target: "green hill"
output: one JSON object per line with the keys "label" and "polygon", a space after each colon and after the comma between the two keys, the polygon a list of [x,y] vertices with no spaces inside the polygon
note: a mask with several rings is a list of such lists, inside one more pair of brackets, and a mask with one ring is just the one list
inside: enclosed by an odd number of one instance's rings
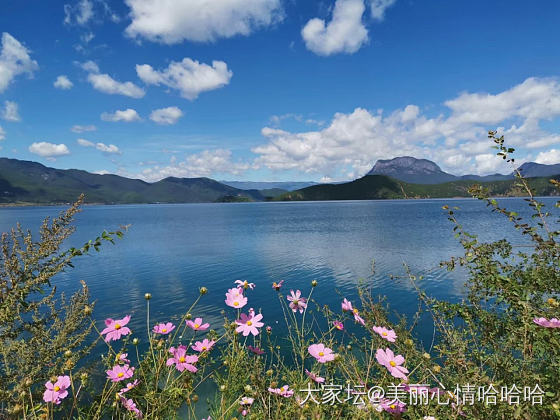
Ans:
{"label": "green hill", "polygon": [[265,196],[256,190],[242,190],[222,184],[209,178],[176,178],[170,177],[154,183],[112,175],[99,175],[80,170],[62,170],[50,168],[38,163],[13,159],[0,158],[0,203],[6,204],[15,203],[48,204],[73,202],[82,193],[86,194],[86,202],[91,203],[117,204],[140,203],[190,203],[223,201],[223,197],[230,197],[229,201],[265,201]]}
{"label": "green hill", "polygon": [[[492,196],[525,196],[517,185],[518,181],[514,180],[483,182],[478,182],[470,180],[465,180],[436,184],[414,184],[403,182],[381,175],[368,175],[350,182],[339,184],[321,184],[286,193],[275,198],[276,201],[310,201],[333,200],[361,200],[384,199],[421,198],[439,198],[470,197],[468,190],[471,185],[478,184],[487,188]],[[530,178],[528,182],[538,196],[558,195],[557,190],[550,184],[549,178]],[[559,180],[560,176],[556,174],[553,178]]]}

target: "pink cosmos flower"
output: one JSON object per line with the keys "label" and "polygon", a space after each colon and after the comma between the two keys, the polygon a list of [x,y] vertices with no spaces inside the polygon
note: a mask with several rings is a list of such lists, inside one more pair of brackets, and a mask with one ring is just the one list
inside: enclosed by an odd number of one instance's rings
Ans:
{"label": "pink cosmos flower", "polygon": [[549,320],[543,317],[540,318],[535,318],[534,317],[533,322],[540,326],[547,328],[560,328],[560,321],[556,318],[552,318]]}
{"label": "pink cosmos flower", "polygon": [[395,342],[397,336],[394,330],[390,330],[384,327],[376,326],[375,325],[372,329],[384,339],[385,339],[390,342]]}
{"label": "pink cosmos flower", "polygon": [[292,312],[296,312],[299,310],[300,313],[303,313],[304,309],[307,307],[306,298],[301,297],[301,292],[302,291],[298,290],[294,293],[293,289],[290,291],[291,295],[292,296],[288,295],[286,300],[290,301],[289,307],[294,311]]}
{"label": "pink cosmos flower", "polygon": [[345,298],[344,299],[341,305],[343,311],[351,311],[353,310],[352,303]]}
{"label": "pink cosmos flower", "polygon": [[305,372],[308,377],[312,380],[317,383],[323,383],[325,382],[325,378],[317,376],[315,373],[308,371],[310,370],[305,369]]}
{"label": "pink cosmos flower", "polygon": [[260,355],[266,354],[264,353],[266,352],[257,347],[254,347],[250,345],[247,346],[247,347],[249,351],[250,351],[255,354]]}
{"label": "pink cosmos flower", "polygon": [[129,391],[137,386],[139,382],[138,379],[137,379],[132,382],[130,384],[130,382],[126,384],[126,387],[120,389],[119,393],[125,393]]}
{"label": "pink cosmos flower", "polygon": [[106,371],[108,380],[110,378],[112,382],[118,382],[129,378],[133,376],[134,372],[134,367],[130,367],[130,366],[126,364],[124,365],[116,365],[110,370]]}
{"label": "pink cosmos flower", "polygon": [[254,400],[254,398],[248,397],[242,397],[239,403],[243,406],[250,406],[253,404]]}
{"label": "pink cosmos flower", "polygon": [[122,364],[130,364],[130,360],[127,358],[128,354],[129,353],[121,353],[123,354],[118,354],[115,359],[116,359],[115,361]]}
{"label": "pink cosmos flower", "polygon": [[131,330],[126,326],[130,320],[130,315],[126,315],[123,319],[118,320],[114,320],[110,318],[105,320],[106,327],[102,332],[101,330],[101,335],[105,335],[105,341],[108,342],[112,340],[117,340],[121,338],[121,336],[127,335],[131,333]]}
{"label": "pink cosmos flower", "polygon": [[196,331],[200,331],[208,329],[210,325],[209,323],[204,323],[203,325],[203,321],[202,318],[197,318],[193,321],[191,320],[187,320],[186,323],[187,326]]}
{"label": "pink cosmos flower", "polygon": [[129,411],[133,412],[136,416],[138,418],[142,418],[143,416],[142,412],[136,407],[136,405],[132,399],[125,399],[127,398],[121,396],[120,400],[124,407]]}
{"label": "pink cosmos flower", "polygon": [[256,314],[252,311],[249,315],[243,314],[240,315],[240,319],[239,319],[234,322],[239,325],[236,329],[236,333],[241,333],[245,336],[248,336],[250,333],[255,336],[259,334],[259,328],[265,325],[259,321],[263,318],[263,314]]}
{"label": "pink cosmos flower", "polygon": [[365,321],[359,314],[359,312],[357,308],[353,308],[352,311],[354,318],[356,322],[362,324],[360,325],[365,325]]}
{"label": "pink cosmos flower", "polygon": [[46,389],[43,396],[43,400],[46,402],[51,402],[57,405],[61,404],[61,400],[67,397],[68,393],[67,389],[71,386],[71,384],[69,376],[58,376],[57,380],[54,384],[50,381],[46,382],[45,385]]}
{"label": "pink cosmos flower", "polygon": [[288,398],[292,396],[293,396],[294,392],[293,390],[290,390],[288,385],[285,385],[280,388],[270,388],[269,386],[268,390],[269,392],[275,394]]}
{"label": "pink cosmos flower", "polygon": [[174,356],[168,359],[166,363],[167,366],[175,365],[176,369],[181,372],[185,370],[185,369],[192,373],[196,373],[198,369],[192,364],[196,363],[198,360],[198,356],[194,355],[186,355],[187,346],[181,345],[176,349],[172,346],[168,351]]}
{"label": "pink cosmos flower", "polygon": [[378,363],[386,367],[389,371],[393,377],[400,378],[406,380],[407,376],[406,375],[409,371],[401,365],[405,362],[404,356],[400,355],[395,356],[393,352],[388,348],[386,348],[385,351],[379,348],[376,353],[376,358]]}
{"label": "pink cosmos flower", "polygon": [[383,409],[385,411],[393,414],[397,414],[405,412],[407,409],[405,404],[400,401],[393,401],[386,399],[385,399],[381,401],[380,405]]}
{"label": "pink cosmos flower", "polygon": [[338,321],[333,321],[333,324],[335,328],[341,331],[344,330],[344,324],[342,322]]}
{"label": "pink cosmos flower", "polygon": [[208,351],[214,346],[215,342],[216,341],[205,339],[201,341],[196,341],[194,345],[190,347],[195,351],[200,352]]}
{"label": "pink cosmos flower", "polygon": [[316,358],[318,362],[323,363],[334,360],[335,356],[332,349],[326,347],[321,343],[317,344],[313,344],[308,347],[308,351],[312,356]]}
{"label": "pink cosmos flower", "polygon": [[255,283],[251,283],[246,280],[237,280],[236,279],[235,284],[238,284],[238,287],[242,287],[244,289],[250,288],[252,291],[255,287]]}
{"label": "pink cosmos flower", "polygon": [[159,334],[168,334],[175,329],[175,325],[169,322],[167,323],[162,323],[158,324],[153,328],[153,332]]}
{"label": "pink cosmos flower", "polygon": [[274,289],[277,291],[279,291],[282,286],[284,282],[284,280],[280,280],[282,281],[277,282],[279,283],[273,282],[272,287]]}
{"label": "pink cosmos flower", "polygon": [[225,303],[229,306],[234,308],[239,309],[243,308],[247,303],[247,298],[243,294],[242,289],[238,288],[228,289],[228,291],[226,294],[226,298]]}

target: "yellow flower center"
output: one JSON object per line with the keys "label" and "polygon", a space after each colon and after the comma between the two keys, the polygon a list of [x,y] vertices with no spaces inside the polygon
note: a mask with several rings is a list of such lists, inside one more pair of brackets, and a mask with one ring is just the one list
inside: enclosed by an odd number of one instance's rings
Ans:
{"label": "yellow flower center", "polygon": [[353,313],[358,314],[358,309],[354,308],[353,311]]}
{"label": "yellow flower center", "polygon": [[182,363],[185,363],[186,360],[185,357],[181,356],[183,357],[180,357],[179,361]]}
{"label": "yellow flower center", "polygon": [[207,349],[206,345],[205,347],[204,345],[202,348],[203,351],[206,351]]}
{"label": "yellow flower center", "polygon": [[390,407],[391,409],[395,409],[396,407],[396,405],[395,404],[391,404]]}
{"label": "yellow flower center", "polygon": [[324,355],[324,352],[320,352],[317,354],[321,357],[325,356]]}
{"label": "yellow flower center", "polygon": [[247,323],[245,323],[249,326],[252,326],[252,321],[247,321]]}
{"label": "yellow flower center", "polygon": [[195,323],[194,326],[194,328],[199,328],[200,326],[200,325]]}
{"label": "yellow flower center", "polygon": [[395,365],[397,364],[393,361],[390,361],[389,364],[393,367],[397,366]]}
{"label": "yellow flower center", "polygon": [[384,336],[387,336],[388,335],[387,332],[382,332],[383,337]]}
{"label": "yellow flower center", "polygon": [[54,389],[54,391],[58,392],[60,389],[60,387],[59,386],[55,386]]}
{"label": "yellow flower center", "polygon": [[114,325],[115,330],[117,330],[121,328],[121,325],[117,323]]}
{"label": "yellow flower center", "polygon": [[162,330],[163,333],[166,333],[167,331],[166,327],[165,329],[164,327]]}
{"label": "yellow flower center", "polygon": [[123,372],[119,372],[117,375],[117,377],[121,378],[125,375],[124,374]]}
{"label": "yellow flower center", "polygon": [[240,304],[238,303],[240,302],[237,301],[233,302],[234,307],[235,306],[238,306]]}
{"label": "yellow flower center", "polygon": [[127,388],[130,389],[133,387],[132,383],[128,383],[130,384],[127,384]]}

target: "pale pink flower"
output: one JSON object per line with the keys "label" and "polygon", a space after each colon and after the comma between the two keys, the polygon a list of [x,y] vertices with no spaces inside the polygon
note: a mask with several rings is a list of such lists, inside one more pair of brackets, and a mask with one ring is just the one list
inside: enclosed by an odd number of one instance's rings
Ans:
{"label": "pale pink flower", "polygon": [[130,364],[130,360],[127,358],[128,354],[129,353],[124,353],[120,354],[120,352],[116,357],[116,362],[124,364]]}
{"label": "pale pink flower", "polygon": [[356,322],[362,324],[360,325],[365,325],[365,321],[359,314],[359,312],[357,308],[353,308],[352,311],[354,318]]}
{"label": "pale pink flower", "polygon": [[119,393],[125,393],[129,391],[137,386],[139,382],[138,379],[137,379],[132,382],[127,383],[126,386],[126,387],[120,389]]}
{"label": "pale pink flower", "polygon": [[325,382],[325,378],[317,376],[315,373],[308,371],[310,370],[305,369],[305,372],[308,377],[312,380],[317,383],[323,383]]}
{"label": "pale pink flower", "polygon": [[318,362],[323,363],[334,360],[335,356],[332,349],[326,347],[321,343],[317,344],[313,344],[308,347],[308,351],[311,355],[316,358]]}
{"label": "pale pink flower", "polygon": [[259,321],[263,318],[263,314],[256,314],[252,312],[248,315],[241,313],[240,318],[234,322],[239,325],[236,329],[236,333],[241,333],[245,336],[248,336],[250,333],[255,336],[259,334],[259,328],[265,325]]}
{"label": "pale pink flower", "polygon": [[208,351],[214,346],[215,342],[216,341],[205,339],[201,341],[196,341],[195,344],[190,347],[197,352],[201,352]]}
{"label": "pale pink flower", "polygon": [[54,384],[50,381],[46,382],[45,385],[46,389],[43,395],[43,400],[46,402],[51,402],[57,405],[61,404],[61,400],[67,397],[68,393],[67,389],[71,386],[71,384],[69,376],[58,376],[57,380]]}
{"label": "pale pink flower", "polygon": [[344,330],[344,324],[342,322],[338,321],[333,321],[333,324],[335,328],[341,331]]}
{"label": "pale pink flower", "polygon": [[243,287],[241,288],[246,289],[250,288],[252,291],[255,287],[255,283],[251,283],[246,280],[237,280],[236,279],[235,284],[238,284],[238,287]]}
{"label": "pale pink flower", "polygon": [[384,339],[390,342],[395,342],[397,336],[394,330],[390,330],[384,327],[376,326],[375,325],[372,329]]}
{"label": "pale pink flower", "polygon": [[284,280],[280,280],[282,281],[277,282],[279,283],[273,282],[272,287],[274,289],[277,291],[279,291],[282,286],[284,282]]}
{"label": "pale pink flower", "polygon": [[229,290],[226,294],[226,298],[225,303],[229,306],[238,309],[242,308],[247,304],[248,300],[243,294],[242,289],[238,288],[234,288]]}
{"label": "pale pink flower", "polygon": [[105,335],[105,341],[108,342],[112,340],[117,340],[121,338],[121,336],[127,335],[131,333],[131,331],[128,327],[124,327],[129,323],[131,317],[128,315],[122,319],[118,320],[114,320],[110,318],[105,320],[106,327],[102,332],[101,330],[101,335]]}
{"label": "pale pink flower", "polygon": [[174,357],[168,359],[166,363],[167,366],[175,365],[176,369],[181,372],[187,369],[189,372],[196,373],[198,369],[192,364],[196,363],[198,360],[198,356],[194,355],[187,355],[186,353],[187,347],[181,344],[177,349],[173,347],[170,348],[169,351]]}
{"label": "pale pink flower", "polygon": [[164,335],[168,334],[175,329],[175,325],[169,322],[167,323],[162,323],[158,324],[153,328],[153,332],[159,334],[164,334]]}
{"label": "pale pink flower", "polygon": [[395,356],[393,352],[388,348],[386,348],[385,351],[379,348],[376,353],[376,358],[379,364],[385,366],[393,377],[400,378],[406,380],[407,378],[406,374],[409,372],[405,367],[401,366],[405,360],[403,356],[399,355]]}
{"label": "pale pink flower", "polygon": [[266,352],[257,347],[254,347],[250,345],[247,346],[248,350],[257,355],[262,355]]}
{"label": "pale pink flower", "polygon": [[400,401],[397,400],[393,401],[387,399],[383,399],[380,403],[380,404],[384,411],[394,414],[404,413],[407,409],[405,404]]}
{"label": "pale pink flower", "polygon": [[343,312],[344,311],[351,311],[353,310],[352,303],[345,298],[344,297],[342,304],[341,304]]}
{"label": "pale pink flower", "polygon": [[293,396],[294,392],[293,390],[290,390],[288,385],[285,385],[280,388],[270,388],[269,386],[268,390],[269,392],[275,394],[288,398],[292,396]]}
{"label": "pale pink flower", "polygon": [[125,399],[127,398],[121,396],[120,400],[124,407],[129,411],[133,412],[137,418],[142,418],[143,416],[142,412],[136,407],[136,405],[132,399]]}
{"label": "pale pink flower", "polygon": [[304,309],[307,307],[306,298],[301,297],[301,291],[296,289],[296,293],[292,290],[289,292],[292,294],[287,296],[287,300],[290,301],[289,307],[294,311],[292,312],[296,312],[299,310],[300,313],[303,313]]}
{"label": "pale pink flower", "polygon": [[534,317],[533,322],[540,326],[547,328],[560,328],[560,320],[556,319],[557,318],[552,318],[549,320],[543,317],[539,318],[535,318]]}
{"label": "pale pink flower", "polygon": [[129,378],[133,376],[134,372],[134,367],[130,367],[130,366],[126,364],[124,365],[116,365],[110,370],[106,371],[108,380],[109,378],[113,382],[117,382],[122,381]]}
{"label": "pale pink flower", "polygon": [[200,331],[208,329],[210,325],[209,323],[204,323],[203,325],[203,321],[202,318],[196,318],[194,321],[190,320],[186,320],[186,325],[190,328],[196,331]]}
{"label": "pale pink flower", "polygon": [[250,406],[253,404],[254,400],[254,398],[243,396],[245,397],[242,397],[239,403],[243,406]]}

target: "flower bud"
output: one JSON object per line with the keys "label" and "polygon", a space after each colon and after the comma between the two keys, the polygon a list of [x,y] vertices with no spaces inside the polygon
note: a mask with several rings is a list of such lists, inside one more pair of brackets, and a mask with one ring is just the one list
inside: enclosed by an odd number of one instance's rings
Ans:
{"label": "flower bud", "polygon": [[91,307],[86,305],[83,310],[85,315],[90,315],[92,313],[92,309]]}
{"label": "flower bud", "polygon": [[208,289],[205,287],[201,287],[200,290],[199,289],[201,295],[204,295],[208,293]]}
{"label": "flower bud", "polygon": [[348,344],[346,347],[347,350],[350,351],[352,350],[352,345]]}
{"label": "flower bud", "polygon": [[272,371],[274,370],[270,369],[266,371],[266,375],[268,376],[272,376],[274,372]]}
{"label": "flower bud", "polygon": [[441,372],[441,367],[439,365],[435,365],[433,368],[433,370],[436,374],[437,373]]}
{"label": "flower bud", "polygon": [[422,355],[424,359],[428,360],[431,359],[431,355],[430,354],[425,352],[426,353],[422,353],[424,354]]}
{"label": "flower bud", "polygon": [[138,345],[139,341],[139,340],[138,338],[134,338],[132,341],[133,345]]}
{"label": "flower bud", "polygon": [[29,387],[33,385],[33,381],[29,378],[25,379],[24,385],[27,387]]}
{"label": "flower bud", "polygon": [[145,297],[146,300],[150,300],[152,296],[151,293],[145,293],[144,297]]}
{"label": "flower bud", "polygon": [[311,284],[313,286],[311,287],[316,287],[318,283],[316,280],[312,280]]}
{"label": "flower bud", "polygon": [[248,384],[246,385],[245,385],[244,389],[246,393],[248,393],[252,392],[252,387]]}
{"label": "flower bud", "polygon": [[82,372],[80,376],[81,381],[83,382],[87,380],[88,378],[88,374],[86,372]]}
{"label": "flower bud", "polygon": [[405,344],[409,346],[413,346],[414,343],[413,340],[409,339],[406,339],[405,342]]}
{"label": "flower bud", "polygon": [[226,390],[226,386],[225,385],[221,385],[220,387],[220,391],[223,392]]}
{"label": "flower bud", "polygon": [[192,400],[194,403],[198,402],[199,399],[198,394],[197,396],[196,394],[192,396]]}
{"label": "flower bud", "polygon": [[272,330],[272,327],[268,326],[267,325],[266,330],[267,334],[271,334]]}
{"label": "flower bud", "polygon": [[193,319],[192,318],[192,314],[188,313],[186,315],[186,319],[189,320]]}
{"label": "flower bud", "polygon": [[120,393],[115,393],[115,400],[118,401],[119,401],[121,397]]}
{"label": "flower bud", "polygon": [[65,357],[70,358],[72,355],[72,351],[70,350],[66,350],[64,354]]}

